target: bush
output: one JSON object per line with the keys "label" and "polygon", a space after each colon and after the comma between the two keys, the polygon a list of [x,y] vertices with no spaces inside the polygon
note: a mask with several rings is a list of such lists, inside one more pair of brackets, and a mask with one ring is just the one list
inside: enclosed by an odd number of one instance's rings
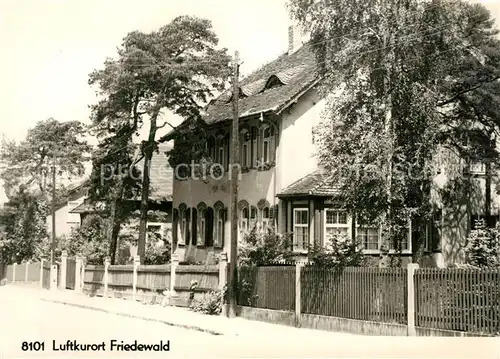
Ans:
{"label": "bush", "polygon": [[190,306],[190,309],[196,312],[211,315],[218,315],[222,312],[222,308],[223,300],[225,296],[226,289],[225,288],[222,290],[212,291],[203,294],[202,299],[198,300],[194,300]]}
{"label": "bush", "polygon": [[365,258],[362,251],[356,242],[350,240],[346,237],[340,237],[331,240],[329,244],[324,247],[314,246],[309,250],[309,260],[312,265],[316,266],[332,268],[340,268],[361,266],[365,264]]}
{"label": "bush", "polygon": [[163,241],[148,240],[146,246],[144,264],[147,265],[159,265],[169,263],[171,258],[171,246],[169,242]]}
{"label": "bush", "polygon": [[109,252],[109,243],[107,237],[107,228],[106,223],[99,215],[90,215],[85,218],[81,226],[73,231],[67,243],[65,248],[70,256],[80,255],[85,258],[87,264],[96,265],[102,265]]}
{"label": "bush", "polygon": [[250,265],[262,266],[272,264],[276,262],[289,260],[292,256],[291,247],[291,239],[290,235],[282,235],[275,232],[274,228],[270,228],[264,233],[258,233],[255,228],[244,236],[243,240],[238,247],[238,260],[241,265]]}
{"label": "bush", "polygon": [[469,265],[476,267],[496,267],[500,266],[500,228],[498,224],[496,228],[488,228],[484,220],[476,220],[476,229],[472,231],[470,235],[467,239],[465,248],[466,262]]}

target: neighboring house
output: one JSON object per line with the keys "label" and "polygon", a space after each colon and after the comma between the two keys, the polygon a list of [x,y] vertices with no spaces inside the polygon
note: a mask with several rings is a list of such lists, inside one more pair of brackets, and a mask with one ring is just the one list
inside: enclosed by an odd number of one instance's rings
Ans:
{"label": "neighboring house", "polygon": [[[281,233],[293,233],[293,250],[298,257],[305,258],[311,244],[326,245],[333,234],[345,234],[360,241],[366,254],[378,257],[381,243],[380,228],[359,227],[351,215],[344,211],[336,189],[324,183],[314,155],[316,151],[313,133],[326,101],[319,95],[317,87],[318,81],[317,60],[309,44],[301,45],[296,32],[292,27],[289,32],[289,51],[251,74],[240,82],[239,101],[241,179],[238,183],[238,222],[240,238],[253,228],[260,230],[273,225]],[[210,263],[215,260],[215,255],[221,252],[229,252],[230,240],[230,220],[227,215],[230,202],[230,176],[226,173],[218,178],[191,178],[178,171],[174,179],[173,191],[174,219],[173,228],[175,252],[185,261]],[[482,215],[481,205],[471,214],[471,205],[457,204],[441,210],[427,230],[425,259],[428,266],[442,266],[463,260],[462,245],[470,229],[472,214]],[[208,105],[205,118],[209,154],[213,160],[228,170],[232,115],[231,92],[227,91]],[[413,230],[409,220],[408,236],[402,251],[406,262],[411,261]],[[436,174],[436,186],[443,185],[447,180],[443,170]],[[175,139],[176,133],[172,132],[163,139]]]}
{"label": "neighboring house", "polygon": [[[87,195],[87,191],[86,186],[88,179],[85,178],[70,184],[67,188],[67,195],[65,201],[57,204],[55,214],[56,236],[69,236],[72,230],[76,228],[80,225],[80,219],[79,215],[72,212],[72,211],[83,203]],[[52,215],[49,215],[46,220],[49,235],[52,235]]]}
{"label": "neighboring house", "polygon": [[[167,220],[157,219],[157,216],[150,216],[147,226],[148,228],[148,237],[152,235],[171,242],[172,208],[172,200],[173,172],[168,163],[166,152],[172,148],[167,144],[160,144],[158,153],[154,153],[151,161],[150,178],[150,193],[149,197],[148,210],[161,212]],[[138,197],[128,201],[132,206],[133,213],[129,224],[125,225],[121,232],[121,237],[129,236],[137,240],[138,236],[138,230],[137,226],[139,221],[138,212],[140,209],[140,195]],[[78,222],[81,223],[87,215],[94,213],[99,213],[100,203],[93,204],[87,199],[73,209],[70,213],[78,217]],[[136,255],[137,251],[136,245],[132,245],[129,250],[129,253],[122,253],[122,257],[128,257]],[[142,159],[136,166],[142,173],[144,163]]]}

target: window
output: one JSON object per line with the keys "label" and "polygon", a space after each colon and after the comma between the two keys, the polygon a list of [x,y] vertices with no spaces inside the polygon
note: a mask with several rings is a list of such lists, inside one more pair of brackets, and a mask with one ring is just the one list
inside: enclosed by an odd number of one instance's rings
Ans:
{"label": "window", "polygon": [[252,151],[252,162],[254,167],[257,167],[258,163],[257,164],[258,159],[257,150],[258,132],[257,128],[253,127],[252,127],[251,131]]}
{"label": "window", "polygon": [[357,241],[359,242],[362,249],[367,252],[378,252],[380,249],[380,228],[372,226],[361,226],[357,228]]}
{"label": "window", "polygon": [[349,223],[347,213],[345,210],[329,209],[325,209],[325,239],[324,243],[335,240],[344,240],[348,238],[349,234]]}
{"label": "window", "polygon": [[252,230],[257,224],[257,208],[253,206],[252,205],[250,212],[250,226],[249,230]]}
{"label": "window", "polygon": [[242,147],[240,155],[240,163],[243,168],[248,168],[251,162],[250,157],[251,137],[249,132],[245,131],[242,136]]}
{"label": "window", "polygon": [[270,155],[271,145],[271,141],[272,131],[270,127],[265,127],[263,133],[263,138],[262,157],[262,161],[265,163],[269,162],[271,157]]}
{"label": "window", "polygon": [[223,166],[224,166],[224,147],[222,146],[221,145],[218,149],[217,163]]}
{"label": "window", "polygon": [[266,207],[262,209],[262,231],[266,231],[269,226],[270,218],[270,214],[269,207]]}
{"label": "window", "polygon": [[[408,220],[408,226],[406,229],[406,235],[401,243],[401,251],[404,252],[409,252],[410,250],[409,239],[411,236],[411,222],[412,221]],[[394,246],[395,245],[391,242],[389,247],[390,251],[394,251],[395,250]]]}
{"label": "window", "polygon": [[309,240],[308,209],[304,208],[295,208],[293,212],[294,217],[293,222],[293,244],[294,250],[303,251],[308,249]]}
{"label": "window", "polygon": [[178,239],[178,243],[181,245],[185,245],[185,239],[187,235],[187,225],[186,210],[184,209],[180,209],[180,215],[179,213],[180,223],[180,231]]}
{"label": "window", "polygon": [[223,208],[219,208],[216,212],[216,244],[219,248],[223,246],[224,232],[224,210]]}
{"label": "window", "polygon": [[206,242],[206,209],[200,209],[199,212],[200,222],[200,226],[199,231],[200,241],[199,245],[204,245]]}
{"label": "window", "polygon": [[249,219],[249,209],[246,207],[241,210],[241,216],[240,227],[240,231],[244,232],[248,231]]}

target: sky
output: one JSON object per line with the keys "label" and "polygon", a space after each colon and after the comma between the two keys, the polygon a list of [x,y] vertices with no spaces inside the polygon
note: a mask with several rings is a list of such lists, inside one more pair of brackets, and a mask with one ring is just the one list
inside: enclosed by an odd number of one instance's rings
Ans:
{"label": "sky", "polygon": [[[95,90],[88,85],[88,75],[92,70],[101,68],[106,57],[114,57],[123,37],[129,32],[136,30],[147,32],[155,30],[166,24],[178,15],[194,15],[212,20],[215,31],[219,37],[221,46],[228,48],[230,55],[238,49],[242,62],[241,71],[243,76],[286,51],[289,21],[285,0],[184,0],[180,1],[150,0],[0,0],[0,118],[0,135],[19,141],[25,137],[28,129],[34,126],[36,122],[52,117],[60,121],[77,120],[89,124],[88,105],[96,103]],[[481,0],[495,18],[500,18],[500,0]],[[6,200],[0,183],[0,204]],[[169,118],[175,125],[180,119]]]}

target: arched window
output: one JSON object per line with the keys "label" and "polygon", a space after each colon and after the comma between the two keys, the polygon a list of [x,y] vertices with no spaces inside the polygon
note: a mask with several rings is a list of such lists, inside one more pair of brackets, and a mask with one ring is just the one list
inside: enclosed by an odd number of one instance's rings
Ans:
{"label": "arched window", "polygon": [[215,237],[214,246],[219,247],[223,247],[224,239],[224,235],[225,213],[225,208],[221,201],[219,201],[214,204],[215,218]]}
{"label": "arched window", "polygon": [[257,214],[258,212],[256,207],[252,206],[251,205],[250,212],[250,227],[249,229],[251,230],[257,226]]}
{"label": "arched window", "polygon": [[241,200],[238,204],[238,208],[240,221],[239,222],[239,228],[241,233],[245,233],[249,228],[248,229],[249,223],[249,203],[245,200]]}
{"label": "arched window", "polygon": [[274,161],[275,145],[275,131],[273,126],[268,125],[262,128],[262,139],[261,158],[263,163],[268,163]]}
{"label": "arched window", "polygon": [[271,205],[266,199],[262,199],[257,203],[257,207],[259,211],[259,226],[258,226],[261,231],[266,231],[267,229],[270,225],[271,221],[270,209]]}
{"label": "arched window", "polygon": [[185,245],[186,241],[188,225],[187,212],[187,208],[185,204],[181,204],[180,206],[179,204],[179,217],[178,236],[178,244],[181,245]]}
{"label": "arched window", "polygon": [[240,159],[240,163],[243,168],[249,168],[251,163],[251,135],[249,131],[244,129],[241,133],[241,138],[240,140],[241,144]]}
{"label": "arched window", "polygon": [[241,225],[240,229],[243,233],[244,232],[248,231],[249,219],[249,211],[248,207],[241,209]]}
{"label": "arched window", "polygon": [[206,242],[206,210],[207,206],[204,202],[200,202],[197,207],[198,213],[198,231],[197,242],[198,246],[204,246]]}
{"label": "arched window", "polygon": [[270,220],[270,212],[269,207],[266,207],[262,209],[262,230],[265,231],[269,228]]}

